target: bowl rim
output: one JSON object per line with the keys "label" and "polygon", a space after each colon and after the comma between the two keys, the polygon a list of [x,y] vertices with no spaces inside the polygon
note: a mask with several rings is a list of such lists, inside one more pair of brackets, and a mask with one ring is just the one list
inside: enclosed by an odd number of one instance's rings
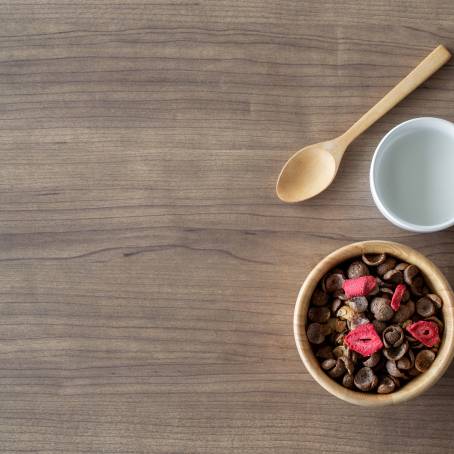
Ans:
{"label": "bowl rim", "polygon": [[[295,342],[301,359],[311,376],[327,391],[337,397],[350,403],[370,407],[377,407],[405,402],[421,394],[437,382],[446,371],[454,357],[454,295],[450,285],[444,275],[435,264],[419,252],[405,245],[396,242],[377,240],[371,240],[352,243],[334,251],[321,260],[309,273],[303,283],[298,294],[295,306],[293,324]],[[441,347],[434,362],[427,372],[416,377],[396,392],[381,395],[363,393],[347,389],[329,377],[321,368],[313,352],[306,335],[306,328],[307,312],[312,294],[322,277],[331,269],[340,263],[351,258],[360,256],[364,253],[377,253],[384,252],[418,266],[431,286],[435,280],[437,284],[437,292],[443,301],[443,310],[444,326]]]}
{"label": "bowl rim", "polygon": [[370,187],[373,199],[377,207],[384,217],[397,226],[408,231],[427,233],[444,230],[454,226],[454,218],[438,224],[422,225],[409,222],[404,220],[396,213],[391,212],[382,201],[378,194],[375,175],[378,157],[383,153],[384,145],[390,137],[400,133],[402,129],[414,123],[422,123],[428,125],[435,124],[453,131],[454,124],[448,120],[436,117],[416,117],[398,124],[386,133],[379,142],[374,152],[371,163],[369,174]]}

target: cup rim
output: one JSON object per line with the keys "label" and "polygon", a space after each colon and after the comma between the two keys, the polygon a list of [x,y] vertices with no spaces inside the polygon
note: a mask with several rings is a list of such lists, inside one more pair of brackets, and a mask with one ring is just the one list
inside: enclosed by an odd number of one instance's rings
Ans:
{"label": "cup rim", "polygon": [[374,152],[370,168],[369,178],[371,191],[374,202],[379,210],[385,218],[395,225],[405,230],[422,233],[426,233],[440,231],[454,226],[454,218],[438,224],[424,225],[417,224],[406,221],[396,214],[390,211],[383,203],[379,196],[376,188],[375,173],[378,156],[383,153],[383,145],[387,139],[403,127],[413,123],[424,123],[428,124],[433,123],[437,123],[449,128],[454,129],[454,124],[447,120],[436,117],[416,117],[398,124],[385,134],[378,144]]}
{"label": "cup rim", "polygon": [[[373,240],[353,243],[336,250],[329,254],[318,263],[307,276],[301,287],[296,301],[293,320],[294,337],[299,355],[309,373],[323,388],[336,397],[353,404],[371,407],[378,407],[405,402],[423,393],[438,381],[448,368],[454,358],[454,294],[445,276],[435,264],[422,254],[403,244],[387,241]],[[428,371],[413,379],[402,388],[390,394],[369,394],[347,389],[328,376],[321,368],[309,342],[306,334],[307,312],[312,294],[322,277],[331,269],[340,263],[351,258],[367,253],[381,253],[388,253],[405,261],[416,264],[432,286],[436,282],[436,291],[443,300],[443,309],[444,327],[441,346],[436,359]]]}

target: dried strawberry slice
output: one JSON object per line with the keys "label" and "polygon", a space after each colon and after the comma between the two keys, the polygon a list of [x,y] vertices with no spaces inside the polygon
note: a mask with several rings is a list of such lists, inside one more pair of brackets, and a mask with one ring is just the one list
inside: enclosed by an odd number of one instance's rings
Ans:
{"label": "dried strawberry slice", "polygon": [[383,344],[372,323],[361,325],[357,328],[351,331],[345,336],[344,341],[349,348],[359,353],[364,356],[369,356],[382,348]]}
{"label": "dried strawberry slice", "polygon": [[391,307],[394,311],[398,311],[399,308],[404,294],[406,290],[406,286],[403,284],[398,284],[395,289],[391,302]]}
{"label": "dried strawberry slice", "polygon": [[352,279],[348,279],[344,281],[343,287],[346,297],[349,298],[360,296],[366,296],[376,288],[376,277],[368,275],[357,278]]}
{"label": "dried strawberry slice", "polygon": [[439,328],[437,324],[433,322],[429,321],[419,321],[406,327],[406,329],[411,335],[415,339],[419,341],[428,347],[432,347],[436,345],[440,342],[439,332]]}

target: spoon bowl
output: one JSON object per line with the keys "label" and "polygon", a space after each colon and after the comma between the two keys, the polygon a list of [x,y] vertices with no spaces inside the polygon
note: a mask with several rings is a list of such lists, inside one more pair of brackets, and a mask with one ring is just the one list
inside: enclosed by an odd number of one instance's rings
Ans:
{"label": "spoon bowl", "polygon": [[336,175],[340,162],[334,157],[343,154],[344,149],[336,148],[335,140],[311,145],[302,149],[297,152],[287,161],[280,174],[276,187],[276,191],[279,198],[283,201],[289,203],[298,202],[302,200],[306,200],[317,195],[330,185]]}
{"label": "spoon bowl", "polygon": [[299,202],[315,196],[327,188],[335,177],[345,150],[350,143],[427,79],[451,58],[450,52],[443,46],[439,45],[415,68],[376,104],[355,123],[341,136],[333,140],[316,144],[303,148],[291,157],[284,166],[277,181],[276,190],[278,197],[283,201],[288,203]]}

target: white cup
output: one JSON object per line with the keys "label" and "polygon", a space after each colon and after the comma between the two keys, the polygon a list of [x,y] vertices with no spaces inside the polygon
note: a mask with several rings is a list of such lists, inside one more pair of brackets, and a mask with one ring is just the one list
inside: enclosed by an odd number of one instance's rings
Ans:
{"label": "white cup", "polygon": [[454,225],[454,124],[442,119],[430,117],[422,117],[409,120],[396,126],[385,135],[376,148],[370,170],[370,185],[374,201],[381,213],[391,222],[397,226],[410,231],[421,232],[432,232],[445,229]]}

